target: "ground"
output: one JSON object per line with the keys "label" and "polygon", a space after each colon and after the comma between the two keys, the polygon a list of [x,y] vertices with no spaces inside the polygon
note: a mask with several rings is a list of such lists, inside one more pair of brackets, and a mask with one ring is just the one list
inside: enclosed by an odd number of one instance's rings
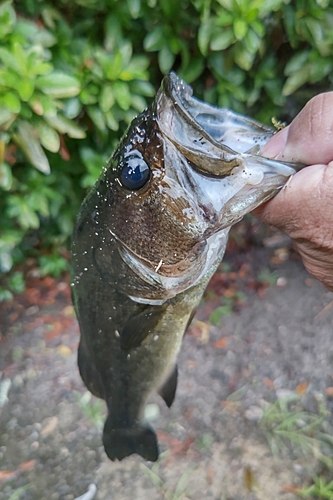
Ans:
{"label": "ground", "polygon": [[330,440],[332,425],[333,367],[332,294],[308,275],[287,241],[278,233],[270,233],[263,243],[237,246],[233,238],[222,267],[214,278],[184,341],[179,361],[179,383],[175,402],[169,411],[158,396],[152,398],[147,408],[147,417],[157,432],[162,453],[157,464],[151,464],[136,456],[114,464],[106,458],[101,441],[104,407],[100,401],[89,396],[78,374],[76,359],[79,332],[71,304],[67,277],[57,281],[46,278],[32,283],[26,294],[18,298],[19,307],[8,305],[3,311],[0,362],[0,500],[73,500],[86,492],[91,482],[97,486],[96,500],[150,499],[185,500],[291,500],[323,470],[328,480],[333,455]]}

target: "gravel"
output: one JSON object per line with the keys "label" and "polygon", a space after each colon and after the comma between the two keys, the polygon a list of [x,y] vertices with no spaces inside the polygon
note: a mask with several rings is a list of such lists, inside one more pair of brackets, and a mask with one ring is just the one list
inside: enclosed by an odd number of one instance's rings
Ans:
{"label": "gravel", "polygon": [[[162,455],[157,464],[148,464],[137,456],[112,464],[105,455],[101,441],[101,424],[104,420],[97,410],[94,422],[79,400],[86,391],[79,377],[76,364],[77,328],[75,322],[55,346],[45,341],[45,331],[40,326],[22,335],[9,337],[1,344],[0,365],[2,380],[0,427],[0,500],[16,499],[25,500],[114,500],[139,499],[240,500],[295,499],[294,495],[284,489],[283,485],[299,484],[305,466],[298,457],[285,455],[279,458],[273,455],[258,424],[265,404],[275,401],[277,397],[293,396],[300,384],[304,383],[303,406],[308,411],[317,411],[319,394],[326,400],[330,409],[331,400],[326,398],[327,387],[333,387],[333,345],[332,316],[329,305],[333,297],[322,285],[311,279],[298,261],[287,261],[278,267],[280,286],[271,286],[262,298],[254,293],[247,295],[246,304],[239,313],[225,316],[221,327],[211,327],[203,339],[193,335],[186,335],[179,362],[180,374],[176,401],[169,411],[157,396],[151,399],[150,415],[158,432]],[[11,354],[16,346],[22,346],[23,354],[19,360],[12,361]],[[214,344],[224,336],[229,340],[224,348],[217,348]],[[70,349],[59,351],[59,342],[65,342]],[[53,315],[60,314],[55,303]],[[250,475],[254,479],[250,485],[246,479]],[[4,471],[13,471],[5,479]],[[93,397],[88,407],[97,403]],[[85,496],[94,493],[94,497]]]}

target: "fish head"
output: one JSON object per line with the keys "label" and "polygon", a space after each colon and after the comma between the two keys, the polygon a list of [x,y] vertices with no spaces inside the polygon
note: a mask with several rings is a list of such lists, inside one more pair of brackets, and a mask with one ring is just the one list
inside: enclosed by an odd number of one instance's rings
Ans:
{"label": "fish head", "polygon": [[217,108],[194,98],[190,87],[173,73],[165,77],[153,104],[133,121],[103,173],[98,186],[105,207],[99,207],[98,225],[103,234],[101,243],[96,251],[96,261],[103,273],[107,273],[106,241],[112,242],[121,258],[119,265],[132,270],[131,279],[126,281],[125,270],[121,289],[134,299],[142,302],[157,303],[162,302],[192,286],[223,256],[229,228],[247,213],[274,195],[295,171],[294,165],[264,158],[258,155],[258,149],[274,134],[274,129],[232,112],[225,108]]}

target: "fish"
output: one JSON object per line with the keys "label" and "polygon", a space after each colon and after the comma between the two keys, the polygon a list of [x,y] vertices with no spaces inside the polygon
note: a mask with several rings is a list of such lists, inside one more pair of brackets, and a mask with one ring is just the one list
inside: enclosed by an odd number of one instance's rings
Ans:
{"label": "fish", "polygon": [[73,299],[81,335],[78,350],[78,364],[81,377],[89,392],[106,401],[107,415],[103,431],[103,443],[106,454],[113,461],[137,454],[151,462],[158,460],[159,448],[155,431],[144,419],[144,411],[150,394],[158,392],[169,408],[175,399],[178,376],[177,359],[184,336],[209,281],[223,258],[230,228],[246,214],[275,195],[301,166],[265,158],[259,155],[260,149],[274,135],[274,129],[226,108],[218,108],[195,98],[191,87],[174,73],[170,73],[163,80],[153,103],[133,120],[114,153],[101,170],[101,175],[82,203],[74,229],[72,243],[72,281]]}

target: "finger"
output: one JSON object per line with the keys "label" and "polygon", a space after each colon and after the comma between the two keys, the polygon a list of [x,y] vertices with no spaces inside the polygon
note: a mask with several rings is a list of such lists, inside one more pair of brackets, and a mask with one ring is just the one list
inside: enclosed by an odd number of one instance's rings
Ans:
{"label": "finger", "polygon": [[268,158],[276,158],[278,154],[282,152],[284,149],[288,138],[289,126],[276,133],[265,145],[264,145],[259,154]]}
{"label": "finger", "polygon": [[[333,188],[333,162],[329,165],[313,165],[302,170],[293,176],[284,188],[282,188],[275,198],[257,208],[253,213],[256,217],[265,222],[281,229],[293,238],[304,237],[305,231],[313,232],[313,229],[323,226],[327,217],[331,219],[331,215],[333,212],[333,200],[330,193]],[[327,225],[331,228],[331,222]],[[332,239],[333,235],[329,235]]]}
{"label": "finger", "polygon": [[301,162],[308,165],[319,164],[327,164],[333,160],[333,92],[329,92],[318,95],[311,99],[296,117],[291,124],[273,137],[264,147],[261,153],[264,156],[273,157],[281,161],[296,162]]}

